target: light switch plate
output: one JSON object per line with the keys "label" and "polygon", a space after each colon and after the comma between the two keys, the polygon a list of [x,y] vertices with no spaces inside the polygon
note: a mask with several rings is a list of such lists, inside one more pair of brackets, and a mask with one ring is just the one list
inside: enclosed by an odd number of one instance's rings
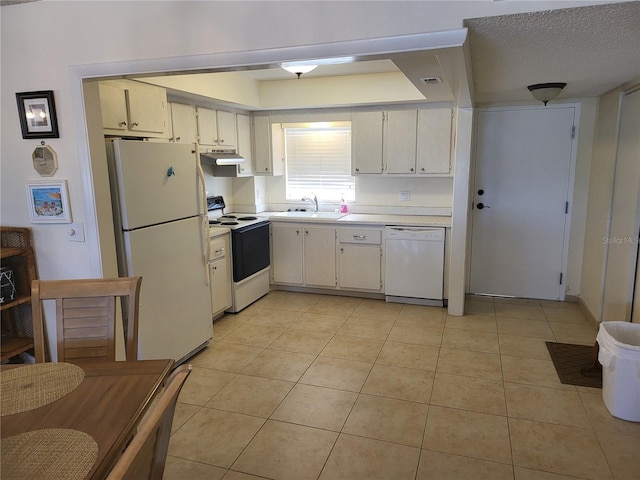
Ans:
{"label": "light switch plate", "polygon": [[410,201],[410,191],[401,191],[399,195],[400,202],[401,201]]}
{"label": "light switch plate", "polygon": [[79,242],[84,242],[85,240],[84,228],[83,223],[76,222],[69,225],[67,231],[67,235],[70,241]]}

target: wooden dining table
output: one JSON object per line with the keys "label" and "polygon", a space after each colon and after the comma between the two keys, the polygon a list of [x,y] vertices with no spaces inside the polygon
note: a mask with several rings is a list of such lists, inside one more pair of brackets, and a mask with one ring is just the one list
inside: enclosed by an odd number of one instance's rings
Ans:
{"label": "wooden dining table", "polygon": [[[84,437],[94,440],[93,445],[97,444],[97,456],[94,452],[95,462],[84,478],[91,479],[100,479],[106,476],[134,433],[137,426],[174,364],[174,360],[143,360],[139,361],[96,362],[80,362],[66,366],[82,375],[77,385],[62,397],[38,407],[16,413],[2,411],[0,434],[4,448],[11,440],[24,437],[32,432],[75,432]],[[16,368],[30,368],[36,365],[24,366],[1,365],[0,376]],[[23,393],[7,391],[12,387],[3,386],[2,396],[14,393],[19,397]],[[15,388],[30,390],[23,385]],[[3,451],[3,462],[7,459]],[[71,445],[67,450],[74,450]]]}

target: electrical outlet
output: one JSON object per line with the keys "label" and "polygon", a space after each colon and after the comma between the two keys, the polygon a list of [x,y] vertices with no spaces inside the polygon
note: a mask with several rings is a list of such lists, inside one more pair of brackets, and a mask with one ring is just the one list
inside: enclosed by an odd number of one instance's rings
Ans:
{"label": "electrical outlet", "polygon": [[410,191],[401,191],[399,195],[399,196],[400,201],[407,202],[405,201],[410,201]]}
{"label": "electrical outlet", "polygon": [[67,231],[67,235],[70,241],[77,242],[84,242],[85,240],[84,228],[83,223],[76,223],[69,224]]}

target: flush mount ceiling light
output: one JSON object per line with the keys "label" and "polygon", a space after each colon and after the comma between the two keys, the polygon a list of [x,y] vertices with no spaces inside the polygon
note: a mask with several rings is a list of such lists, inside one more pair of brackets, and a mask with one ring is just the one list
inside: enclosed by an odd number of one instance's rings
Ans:
{"label": "flush mount ceiling light", "polygon": [[291,62],[286,62],[281,64],[281,67],[287,71],[295,74],[300,78],[301,74],[310,72],[320,65],[334,65],[347,63],[351,63],[355,61],[355,57],[349,56],[344,57],[338,57],[319,59]]}
{"label": "flush mount ceiling light", "polygon": [[299,79],[302,74],[307,73],[315,69],[319,65],[308,63],[302,63],[293,62],[289,63],[285,63],[281,64],[281,67],[288,72],[293,73],[297,75]]}
{"label": "flush mount ceiling light", "polygon": [[549,101],[555,99],[566,85],[566,83],[561,83],[544,83],[531,85],[527,87],[531,93],[534,98],[544,103],[545,107]]}

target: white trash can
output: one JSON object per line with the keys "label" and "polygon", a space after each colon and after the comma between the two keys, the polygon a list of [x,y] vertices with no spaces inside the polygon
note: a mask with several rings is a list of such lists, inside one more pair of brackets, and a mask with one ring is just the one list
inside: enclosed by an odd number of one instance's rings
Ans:
{"label": "white trash can", "polygon": [[599,331],[596,339],[599,345],[598,361],[603,365],[603,397],[606,407],[613,416],[627,421],[640,422],[640,324],[620,321],[609,321],[600,323]]}

